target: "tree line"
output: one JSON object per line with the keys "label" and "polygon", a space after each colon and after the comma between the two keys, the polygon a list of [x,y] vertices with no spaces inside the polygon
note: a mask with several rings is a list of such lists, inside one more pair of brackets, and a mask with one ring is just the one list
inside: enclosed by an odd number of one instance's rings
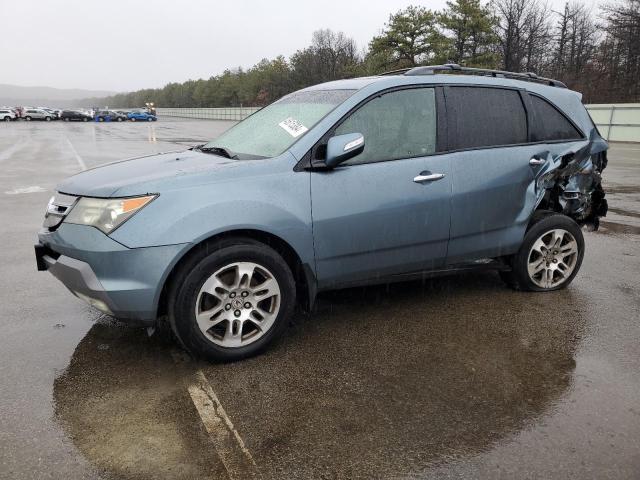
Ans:
{"label": "tree line", "polygon": [[563,81],[571,88],[582,92],[585,103],[640,102],[640,0],[613,0],[596,8],[574,0],[556,12],[543,0],[450,0],[443,11],[434,11],[421,6],[411,6],[392,14],[379,34],[374,37],[364,49],[359,49],[354,40],[343,33],[321,28],[313,33],[311,45],[296,52],[289,58],[264,59],[252,67],[229,69],[211,78],[168,84],[160,89],[145,89],[98,99],[84,99],[85,104],[125,107],[140,106],[152,101],[159,107],[202,107],[263,106],[290,92],[310,85],[337,79],[376,74],[396,69],[430,64],[455,63],[466,66],[499,69],[517,72],[531,72]]}

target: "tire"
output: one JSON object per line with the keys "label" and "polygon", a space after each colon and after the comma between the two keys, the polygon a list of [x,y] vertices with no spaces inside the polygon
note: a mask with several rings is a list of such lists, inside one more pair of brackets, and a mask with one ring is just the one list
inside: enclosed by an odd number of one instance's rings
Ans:
{"label": "tire", "polygon": [[29,116],[26,116],[25,119],[26,121],[30,121],[33,119]]}
{"label": "tire", "polygon": [[[238,238],[224,240],[203,248],[193,255],[180,267],[171,284],[168,301],[169,321],[175,335],[185,348],[194,354],[212,361],[235,361],[258,354],[281,335],[294,309],[296,292],[294,278],[288,265],[278,253],[266,245],[251,239]],[[200,312],[200,325],[197,320],[196,313]],[[268,280],[269,286],[267,294],[265,285]],[[252,272],[250,276],[239,272]]]}
{"label": "tire", "polygon": [[49,122],[51,121],[51,117],[47,116],[45,117],[45,121]]}
{"label": "tire", "polygon": [[69,117],[65,117],[63,120],[66,122],[69,122],[70,121]]}
{"label": "tire", "polygon": [[105,121],[103,117],[99,117],[98,120],[99,122],[103,122]]}
{"label": "tire", "polygon": [[135,122],[136,120],[133,116],[131,119],[132,122]]}
{"label": "tire", "polygon": [[120,117],[118,117],[117,120],[117,122],[122,122],[123,119]]}
{"label": "tire", "polygon": [[87,118],[83,118],[83,121],[86,122],[89,120]]}
{"label": "tire", "polygon": [[529,227],[519,250],[511,259],[512,271],[508,272],[500,272],[501,278],[511,287],[518,290],[542,292],[563,289],[571,283],[580,269],[584,255],[585,244],[582,232],[578,224],[569,217],[559,214],[549,214],[534,218]]}
{"label": "tire", "polygon": [[152,120],[153,122],[153,118],[149,117],[147,120],[151,122]]}
{"label": "tire", "polygon": [[5,122],[9,122],[11,121],[11,117],[10,116],[6,116],[3,118]]}

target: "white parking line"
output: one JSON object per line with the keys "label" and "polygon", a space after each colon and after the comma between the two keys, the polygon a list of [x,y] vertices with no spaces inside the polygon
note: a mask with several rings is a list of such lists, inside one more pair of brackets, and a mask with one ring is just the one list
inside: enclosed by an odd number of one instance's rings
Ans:
{"label": "white parking line", "polygon": [[213,441],[217,452],[231,480],[240,479],[256,479],[260,478],[257,466],[251,454],[223,408],[217,396],[202,371],[198,370],[196,374],[196,382],[188,387],[188,391],[206,429]]}
{"label": "white parking line", "polygon": [[87,169],[86,165],[83,160],[77,152],[76,150],[67,136],[65,134],[65,139],[68,144],[78,163],[82,171],[86,170]]}

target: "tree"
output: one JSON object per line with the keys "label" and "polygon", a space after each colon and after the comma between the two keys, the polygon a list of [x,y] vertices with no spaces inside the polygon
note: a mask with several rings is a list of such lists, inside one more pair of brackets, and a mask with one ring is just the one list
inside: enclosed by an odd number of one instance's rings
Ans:
{"label": "tree", "polygon": [[498,21],[488,8],[481,5],[479,0],[456,0],[447,2],[447,9],[437,15],[437,19],[444,29],[448,42],[448,61],[468,66],[495,67],[498,61],[497,48],[498,39],[495,33],[495,27]]}
{"label": "tree", "polygon": [[296,52],[291,58],[291,64],[293,68],[295,83],[298,87],[301,87],[346,77],[353,76],[356,68],[360,61],[355,41],[341,32],[336,33],[328,29],[321,29],[313,33],[311,46]]}
{"label": "tree", "polygon": [[437,28],[436,15],[430,10],[423,7],[410,6],[405,9],[389,16],[389,20],[381,34],[372,39],[369,46],[371,56],[387,59],[385,68],[398,68],[415,66],[435,58],[437,53],[441,53],[445,40]]}
{"label": "tree", "polygon": [[505,70],[518,72],[523,71],[542,71],[548,63],[549,44],[551,40],[551,27],[550,23],[551,13],[547,5],[537,0],[492,0],[491,7],[498,19],[496,26],[496,33],[499,40],[499,52],[502,59],[502,66]]}

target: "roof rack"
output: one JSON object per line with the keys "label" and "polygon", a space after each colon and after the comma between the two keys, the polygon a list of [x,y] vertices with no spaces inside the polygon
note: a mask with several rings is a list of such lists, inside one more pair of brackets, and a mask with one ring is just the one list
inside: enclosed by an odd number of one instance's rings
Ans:
{"label": "roof rack", "polygon": [[541,77],[532,72],[518,73],[499,70],[465,67],[455,64],[445,64],[441,65],[414,67],[410,69],[404,69],[403,75],[407,76],[432,75],[438,72],[445,72],[495,77],[502,78],[507,78],[534,82],[562,88],[568,88],[565,84],[557,80]]}
{"label": "roof rack", "polygon": [[446,72],[458,74],[463,74],[495,77],[500,78],[507,78],[528,81],[563,88],[568,88],[564,83],[550,78],[540,77],[536,74],[532,72],[527,72],[521,73],[479,68],[463,67],[457,64],[450,63],[450,64],[427,66],[422,66],[410,68],[404,68],[390,71],[379,74],[379,76],[396,75],[414,76],[423,75],[432,75],[441,72]]}
{"label": "roof rack", "polygon": [[404,68],[388,71],[378,74],[378,76],[382,76],[395,75],[404,74],[409,71],[416,67],[410,67],[408,68]]}

